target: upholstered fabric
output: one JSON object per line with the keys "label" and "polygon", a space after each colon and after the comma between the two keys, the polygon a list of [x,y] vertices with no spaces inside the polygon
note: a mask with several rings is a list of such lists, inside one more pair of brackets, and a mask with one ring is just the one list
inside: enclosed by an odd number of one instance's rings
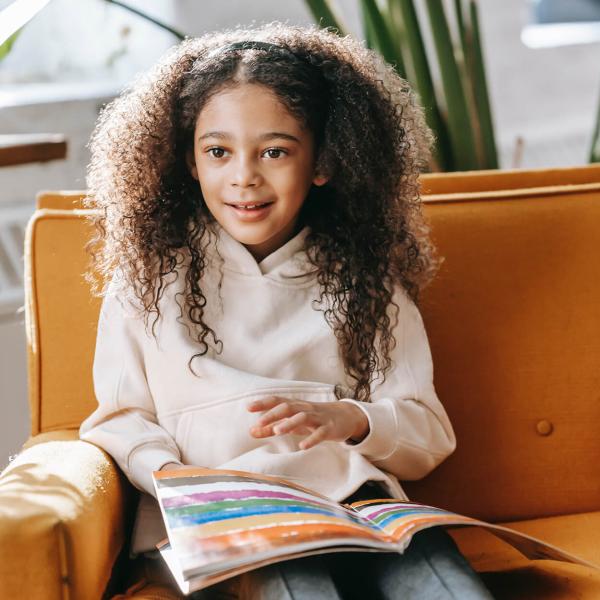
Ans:
{"label": "upholstered fabric", "polygon": [[600,405],[598,401],[600,342],[600,248],[598,241],[600,218],[600,183],[577,186],[555,186],[542,191],[517,190],[472,196],[430,199],[426,206],[436,244],[445,260],[435,281],[426,289],[420,306],[430,339],[438,394],[450,416],[458,442],[456,452],[426,479],[404,486],[409,497],[496,522],[598,510],[600,506],[600,482],[594,457],[600,456]]}
{"label": "upholstered fabric", "polygon": [[600,164],[592,164],[573,168],[551,168],[526,170],[522,169],[504,170],[487,170],[463,172],[433,173],[421,176],[421,189],[423,194],[427,196],[452,193],[464,195],[477,192],[540,188],[555,186],[592,184],[600,182]]}
{"label": "upholstered fabric", "polygon": [[78,440],[77,431],[71,430],[53,432],[33,437],[25,448],[3,473],[0,482],[0,597],[8,599],[31,599],[55,600],[68,598],[91,600],[100,597],[108,582],[114,562],[124,542],[128,484],[118,472],[107,455],[93,445]]}
{"label": "upholstered fabric", "polygon": [[100,304],[100,300],[91,296],[89,286],[83,276],[89,265],[90,256],[84,248],[92,232],[85,219],[86,210],[52,210],[42,209],[35,213],[28,226],[25,252],[26,302],[26,320],[29,356],[29,392],[31,416],[31,430],[33,434],[60,429],[76,429],[96,405],[91,376],[96,327]]}
{"label": "upholstered fabric", "polygon": [[[480,572],[486,584],[498,600],[526,600],[537,599],[552,600],[591,599],[600,598],[600,572],[583,566],[551,561],[530,561],[518,552],[488,532],[479,528],[459,528],[451,530],[451,534],[476,570]],[[600,566],[600,545],[597,540],[600,529],[600,512],[594,512],[505,523],[510,527],[552,543],[595,564]]]}

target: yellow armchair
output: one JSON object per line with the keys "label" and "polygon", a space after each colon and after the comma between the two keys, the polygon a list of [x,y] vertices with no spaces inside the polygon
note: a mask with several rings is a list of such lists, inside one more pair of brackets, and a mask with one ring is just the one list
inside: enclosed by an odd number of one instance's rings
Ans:
{"label": "yellow armchair", "polygon": [[[445,260],[437,280],[424,292],[421,307],[432,347],[438,393],[448,410],[458,436],[458,451],[423,481],[405,483],[412,498],[522,529],[600,564],[600,481],[595,460],[600,454],[600,368],[600,247],[600,165],[567,169],[466,173],[423,176],[422,187],[434,240]],[[21,453],[0,476],[0,598],[95,600],[119,593],[130,567],[126,543],[137,494],[104,452],[77,439],[78,424],[95,408],[91,371],[99,305],[82,276],[89,262],[83,246],[91,233],[80,203],[81,193],[40,194],[37,210],[28,227],[25,252],[31,436]],[[579,566],[527,561],[506,545],[478,529],[457,529],[451,533],[498,598],[600,598],[600,575]],[[166,590],[140,584],[127,596],[138,599],[177,597]]]}

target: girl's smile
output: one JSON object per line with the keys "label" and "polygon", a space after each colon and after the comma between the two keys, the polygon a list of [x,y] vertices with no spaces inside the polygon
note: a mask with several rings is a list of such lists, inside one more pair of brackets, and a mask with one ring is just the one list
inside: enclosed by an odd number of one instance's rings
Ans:
{"label": "girl's smile", "polygon": [[287,109],[269,88],[255,84],[238,84],[215,94],[202,109],[196,121],[194,151],[187,154],[188,165],[193,176],[199,181],[205,202],[212,215],[229,234],[247,247],[259,262],[297,234],[298,216],[311,185],[323,185],[328,179],[315,173],[315,154],[313,134],[294,116]]}
{"label": "girl's smile", "polygon": [[252,222],[266,217],[273,203],[269,202],[269,203],[260,204],[256,203],[247,205],[241,204],[229,204],[228,206],[234,210],[240,220]]}

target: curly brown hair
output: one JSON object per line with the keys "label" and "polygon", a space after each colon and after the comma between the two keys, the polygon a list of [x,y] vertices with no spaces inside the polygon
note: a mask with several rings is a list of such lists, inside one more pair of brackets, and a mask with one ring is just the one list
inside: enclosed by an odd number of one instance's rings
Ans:
{"label": "curly brown hair", "polygon": [[[318,170],[330,176],[326,185],[311,188],[302,208],[301,223],[311,226],[305,249],[316,270],[321,293],[313,308],[322,310],[340,345],[346,374],[355,381],[354,398],[370,402],[370,385],[379,374],[385,375],[391,365],[390,352],[394,344],[391,308],[399,309],[393,300],[394,288],[399,283],[414,301],[439,267],[422,212],[417,177],[428,165],[433,138],[409,85],[375,53],[354,40],[323,29],[294,27],[273,23],[249,30],[237,29],[186,40],[168,52],[153,69],[133,82],[120,96],[103,109],[90,142],[92,157],[88,172],[88,207],[97,208],[92,219],[99,233],[92,243],[96,271],[106,283],[117,268],[140,302],[147,324],[150,313],[160,317],[159,303],[168,280],[188,256],[181,315],[186,313],[200,348],[195,357],[207,354],[210,336],[215,347],[222,345],[215,332],[203,319],[206,300],[202,287],[206,247],[202,243],[207,224],[212,220],[197,182],[186,167],[185,154],[193,144],[194,124],[201,109],[216,92],[241,82],[261,84],[271,89],[290,112],[315,134]],[[248,40],[268,42],[287,48],[281,52],[252,49],[218,50],[224,45]]]}

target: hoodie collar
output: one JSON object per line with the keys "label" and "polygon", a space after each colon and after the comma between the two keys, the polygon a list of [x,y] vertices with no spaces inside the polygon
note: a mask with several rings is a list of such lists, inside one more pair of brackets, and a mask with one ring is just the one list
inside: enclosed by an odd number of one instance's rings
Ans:
{"label": "hoodie collar", "polygon": [[211,233],[211,243],[207,251],[223,260],[223,269],[247,275],[285,281],[302,278],[316,272],[316,268],[310,262],[305,250],[305,239],[311,230],[309,226],[305,226],[302,230],[282,246],[270,254],[258,263],[248,249],[241,243],[234,238],[215,221],[206,226]]}

